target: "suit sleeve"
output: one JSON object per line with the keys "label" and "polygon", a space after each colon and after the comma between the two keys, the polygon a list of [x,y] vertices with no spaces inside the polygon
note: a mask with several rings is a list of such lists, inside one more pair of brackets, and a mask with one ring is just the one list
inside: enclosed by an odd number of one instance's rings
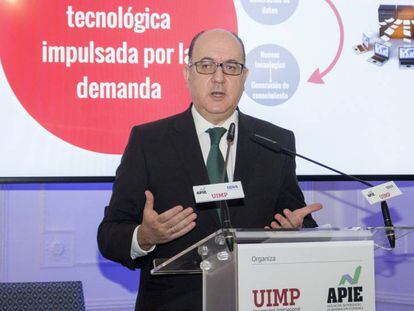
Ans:
{"label": "suit sleeve", "polygon": [[134,230],[142,221],[143,208],[145,203],[145,196],[144,191],[148,189],[148,180],[146,164],[142,141],[139,133],[139,129],[136,126],[131,132],[128,144],[122,157],[121,162],[117,170],[113,188],[112,196],[109,204],[105,209],[104,218],[99,226],[97,239],[99,249],[103,256],[109,259],[120,263],[128,268],[133,269],[141,267],[146,260],[148,260],[147,256],[142,257],[132,260],[130,256],[131,252],[131,243]]}
{"label": "suit sleeve", "polygon": [[[282,188],[281,193],[277,202],[277,206],[283,209],[287,208],[288,209],[293,210],[304,207],[306,205],[302,191],[299,186],[296,174],[296,164],[294,156],[285,155],[285,163],[284,167],[283,174]],[[303,227],[308,228],[317,227],[317,224],[310,214],[304,218]],[[293,132],[289,132],[290,136],[289,141],[287,148],[290,150],[295,151],[295,138]]]}

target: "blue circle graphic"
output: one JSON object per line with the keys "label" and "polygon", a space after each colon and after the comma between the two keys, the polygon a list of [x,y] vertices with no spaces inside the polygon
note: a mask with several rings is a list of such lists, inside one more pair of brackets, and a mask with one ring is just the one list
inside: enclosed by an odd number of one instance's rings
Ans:
{"label": "blue circle graphic", "polygon": [[267,106],[273,106],[281,104],[289,100],[294,94],[298,87],[300,79],[300,73],[298,63],[292,54],[286,49],[280,46],[273,44],[267,44],[257,47],[248,54],[247,61],[247,67],[249,70],[249,75],[245,87],[245,91],[249,97],[258,103]]}
{"label": "blue circle graphic", "polygon": [[279,24],[283,22],[289,18],[295,11],[298,5],[299,0],[242,0],[242,5],[248,16],[259,23],[267,25],[274,25]]}

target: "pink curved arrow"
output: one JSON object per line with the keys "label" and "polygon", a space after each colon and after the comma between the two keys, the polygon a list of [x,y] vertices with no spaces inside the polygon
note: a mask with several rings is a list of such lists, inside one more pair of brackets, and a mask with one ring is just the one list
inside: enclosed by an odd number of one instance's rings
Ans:
{"label": "pink curved arrow", "polygon": [[338,11],[334,5],[331,0],[325,0],[334,12],[335,15],[337,19],[339,25],[340,35],[340,40],[338,49],[336,54],[335,57],[331,63],[326,69],[321,72],[319,68],[316,69],[312,74],[308,80],[308,82],[313,83],[324,84],[323,77],[327,75],[335,66],[339,59],[343,49],[344,41],[344,28],[342,20],[340,15]]}

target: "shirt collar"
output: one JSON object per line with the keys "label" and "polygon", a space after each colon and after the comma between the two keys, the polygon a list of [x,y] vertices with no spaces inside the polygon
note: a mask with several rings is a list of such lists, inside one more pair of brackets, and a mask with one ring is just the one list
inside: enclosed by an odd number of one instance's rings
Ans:
{"label": "shirt collar", "polygon": [[191,108],[191,112],[194,120],[197,136],[199,136],[205,133],[209,128],[216,127],[223,127],[227,129],[225,130],[229,130],[230,124],[234,122],[237,129],[238,121],[238,113],[237,108],[233,113],[224,123],[219,126],[213,124],[206,120],[197,110],[194,106],[194,103]]}

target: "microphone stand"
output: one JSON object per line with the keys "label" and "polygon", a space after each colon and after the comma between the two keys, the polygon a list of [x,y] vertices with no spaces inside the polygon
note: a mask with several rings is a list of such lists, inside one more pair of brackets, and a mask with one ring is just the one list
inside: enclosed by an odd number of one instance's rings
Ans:
{"label": "microphone stand", "polygon": [[[233,252],[234,248],[234,233],[230,231],[232,228],[228,204],[226,200],[221,200],[219,204],[220,212],[221,212],[222,226],[223,233],[225,238],[226,244],[230,252]],[[225,179],[227,168],[231,144],[233,143],[235,134],[235,124],[231,122],[228,132],[227,139],[227,147],[224,165],[221,177],[221,183],[225,182]]]}
{"label": "microphone stand", "polygon": [[[250,136],[253,141],[276,152],[280,152],[285,153],[291,156],[296,156],[332,171],[337,173],[350,179],[356,181],[365,185],[369,187],[374,187],[374,185],[366,181],[360,179],[354,176],[350,175],[321,163],[307,157],[299,154],[291,150],[287,149],[282,146],[277,142],[266,137],[262,136],[258,134],[253,134]],[[395,233],[394,226],[392,222],[387,202],[385,200],[381,202],[381,208],[384,224],[388,229],[386,229],[386,234],[391,248],[395,248]]]}

